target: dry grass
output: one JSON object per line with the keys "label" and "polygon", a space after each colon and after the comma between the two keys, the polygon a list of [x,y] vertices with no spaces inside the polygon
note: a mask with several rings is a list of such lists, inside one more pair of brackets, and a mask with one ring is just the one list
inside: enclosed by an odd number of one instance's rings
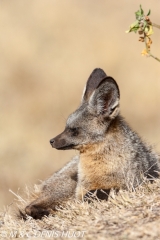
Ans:
{"label": "dry grass", "polygon": [[[16,234],[16,237],[24,237],[40,239],[48,238],[52,239],[64,239],[61,234],[66,234],[68,238],[73,239],[77,236],[83,237],[83,239],[99,239],[97,240],[106,239],[134,239],[156,240],[160,239],[160,180],[156,180],[153,184],[149,183],[139,187],[134,191],[128,191],[122,190],[117,194],[112,190],[108,201],[105,202],[95,201],[90,204],[83,202],[80,203],[76,202],[68,202],[65,207],[59,207],[57,212],[52,215],[41,220],[35,220],[30,217],[25,221],[16,219],[11,212],[12,206],[8,207],[5,211],[1,212],[0,219],[0,225],[1,223],[0,232],[1,238],[5,236],[9,238],[10,234]],[[18,195],[18,204],[25,205],[26,203]],[[59,237],[57,238],[55,234],[59,234]],[[75,234],[72,238],[72,234]]]}

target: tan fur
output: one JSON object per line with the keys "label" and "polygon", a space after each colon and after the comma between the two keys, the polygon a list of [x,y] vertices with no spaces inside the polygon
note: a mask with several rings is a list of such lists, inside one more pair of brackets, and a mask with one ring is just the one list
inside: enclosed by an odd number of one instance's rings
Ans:
{"label": "tan fur", "polygon": [[[78,185],[76,191],[76,197],[81,200],[83,194],[84,196],[87,191],[99,189],[105,189],[118,188],[123,187],[124,183],[123,171],[122,170],[127,163],[126,162],[129,158],[124,156],[128,153],[123,154],[122,151],[123,145],[121,149],[119,148],[121,145],[123,142],[123,136],[119,132],[115,123],[107,134],[107,142],[83,146],[80,151],[80,161],[78,165]],[[104,156],[104,149],[107,149],[107,152]],[[119,147],[116,148],[115,148],[115,146],[116,143]],[[118,150],[115,153],[115,149]],[[120,171],[121,168],[121,173]]]}

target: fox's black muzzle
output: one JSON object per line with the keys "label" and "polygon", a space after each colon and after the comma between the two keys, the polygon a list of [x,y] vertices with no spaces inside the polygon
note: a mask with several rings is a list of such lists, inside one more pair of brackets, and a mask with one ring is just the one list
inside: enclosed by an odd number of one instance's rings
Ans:
{"label": "fox's black muzzle", "polygon": [[66,147],[66,145],[68,145],[65,140],[66,139],[61,138],[59,134],[58,136],[50,140],[50,143],[53,148],[60,149],[64,147]]}
{"label": "fox's black muzzle", "polygon": [[69,142],[67,139],[67,137],[65,131],[63,132],[54,138],[53,137],[50,141],[50,143],[52,147],[57,149],[58,150],[63,150],[72,149],[74,148],[74,144]]}

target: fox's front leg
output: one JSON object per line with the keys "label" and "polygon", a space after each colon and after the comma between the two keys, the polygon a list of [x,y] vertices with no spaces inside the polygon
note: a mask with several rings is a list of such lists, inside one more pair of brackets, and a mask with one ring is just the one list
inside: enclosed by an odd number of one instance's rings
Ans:
{"label": "fox's front leg", "polygon": [[75,191],[77,184],[77,180],[78,166],[79,158],[77,155],[76,157],[57,172],[53,174],[50,178],[45,181],[44,182],[42,186],[42,190],[40,194],[40,197],[35,200],[28,205],[25,209],[26,214],[30,215],[31,216],[36,219],[41,219],[44,215],[48,215],[55,207],[57,205],[71,198],[75,195]]}
{"label": "fox's front leg", "polygon": [[81,184],[82,183],[78,183],[76,189],[75,195],[77,200],[83,201],[84,197],[88,191],[88,190],[84,188]]}

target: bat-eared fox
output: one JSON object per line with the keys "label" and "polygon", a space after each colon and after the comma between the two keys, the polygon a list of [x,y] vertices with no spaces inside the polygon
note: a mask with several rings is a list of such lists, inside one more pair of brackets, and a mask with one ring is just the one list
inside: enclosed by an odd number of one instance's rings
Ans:
{"label": "bat-eared fox", "polygon": [[80,106],[68,117],[64,131],[60,134],[50,140],[51,146],[59,150],[76,149],[80,153],[61,169],[42,183],[41,190],[38,198],[31,202],[25,209],[25,214],[29,215],[36,219],[39,219],[53,211],[57,205],[71,199],[85,200],[94,194],[101,200],[107,199],[110,189],[131,189],[141,184],[144,179],[152,180],[159,177],[159,156],[147,145],[140,138],[129,126],[120,114],[120,93],[118,85],[112,77],[106,75],[102,69],[97,68],[90,75],[85,87]]}

